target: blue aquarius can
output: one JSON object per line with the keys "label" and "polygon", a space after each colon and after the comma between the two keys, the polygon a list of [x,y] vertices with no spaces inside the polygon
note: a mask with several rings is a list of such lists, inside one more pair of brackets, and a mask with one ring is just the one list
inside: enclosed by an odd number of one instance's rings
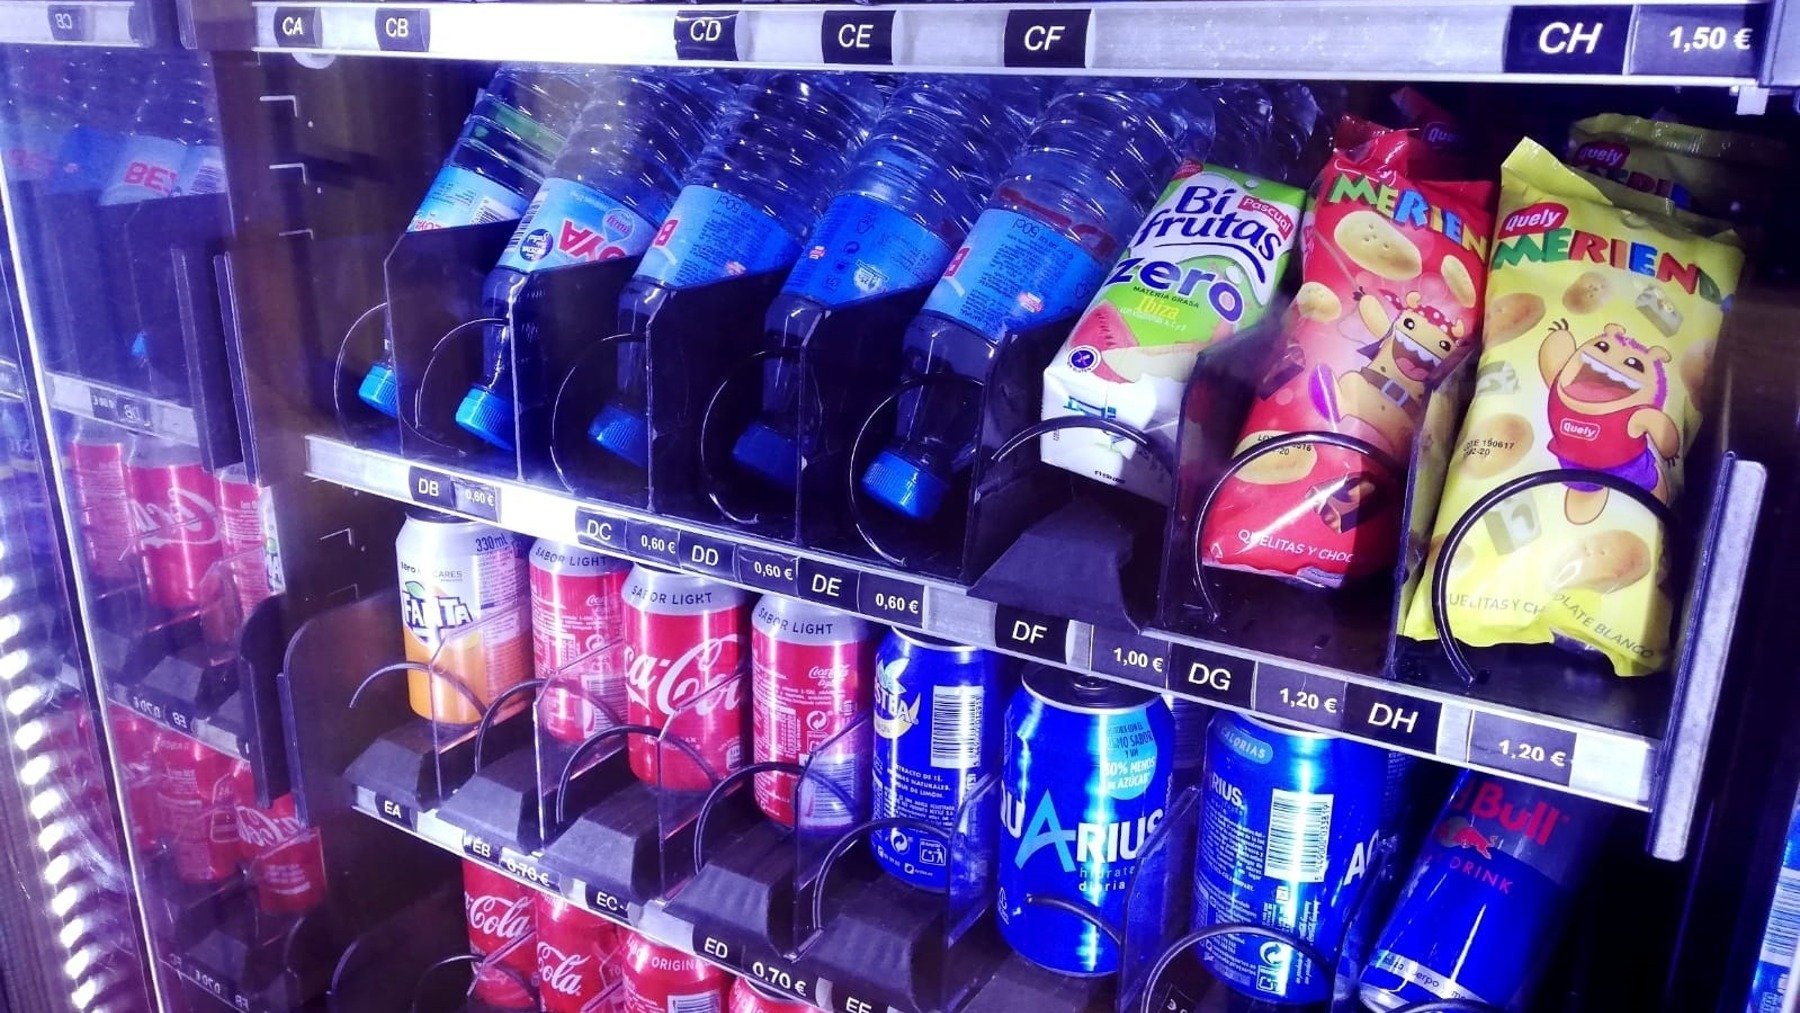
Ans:
{"label": "blue aquarius can", "polygon": [[872,834],[872,847],[880,867],[903,882],[926,890],[945,891],[950,880],[953,854],[992,844],[991,834],[961,835],[974,822],[964,810],[977,786],[999,767],[1000,658],[990,652],[898,630],[889,633],[877,650],[873,712],[873,817],[906,818],[939,828],[958,845],[952,849],[943,838],[897,827]]}
{"label": "blue aquarius can", "polygon": [[1269,935],[1227,934],[1200,944],[1201,960],[1216,977],[1248,997],[1281,1004],[1322,1002],[1332,996],[1338,953],[1358,904],[1376,876],[1394,806],[1391,787],[1397,767],[1382,749],[1241,714],[1221,711],[1214,717],[1208,734],[1198,836],[1194,909],[1194,926],[1256,925],[1311,945],[1330,962],[1323,967]]}
{"label": "blue aquarius can", "polygon": [[1128,887],[1148,842],[1167,810],[1174,764],[1175,724],[1168,705],[1158,694],[1059,669],[1037,666],[1027,671],[1006,712],[1003,736],[997,911],[1002,937],[1022,956],[1052,970],[1077,976],[1115,973],[1121,960],[1118,947],[1101,927],[1069,911],[1030,902],[1033,897],[1068,900],[1090,907],[1110,926],[1122,926]]}

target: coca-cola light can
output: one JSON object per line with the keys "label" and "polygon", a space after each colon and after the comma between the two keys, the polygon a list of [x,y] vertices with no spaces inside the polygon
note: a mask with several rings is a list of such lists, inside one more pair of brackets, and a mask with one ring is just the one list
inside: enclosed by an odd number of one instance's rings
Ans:
{"label": "coca-cola light can", "polygon": [[219,506],[223,558],[234,587],[240,615],[247,615],[254,606],[276,592],[279,582],[273,575],[279,567],[279,555],[272,537],[273,528],[267,522],[268,497],[265,490],[249,479],[244,463],[236,463],[215,472],[216,500]]}
{"label": "coca-cola light can", "polygon": [[537,936],[536,963],[540,1008],[545,1013],[586,1013],[595,999],[605,991],[618,956],[620,929],[610,922],[556,896],[540,893],[536,897],[535,920]]}
{"label": "coca-cola light can", "polygon": [[118,773],[125,804],[130,838],[135,849],[144,854],[151,853],[161,845],[163,838],[159,815],[160,804],[155,749],[159,729],[151,720],[115,704],[108,709]]}
{"label": "coca-cola light can", "polygon": [[153,748],[161,827],[168,837],[178,878],[187,883],[208,884],[222,881],[237,872],[239,844],[236,826],[235,788],[232,777],[232,759],[183,734],[163,729],[157,733]]}
{"label": "coca-cola light can", "polygon": [[452,679],[466,687],[483,709],[502,693],[531,677],[526,540],[515,533],[416,507],[410,510],[396,542],[407,659],[434,667],[447,678],[408,673],[411,710],[431,721],[469,725],[480,719],[482,712],[457,691]]}
{"label": "coca-cola light can", "polygon": [[724,1013],[732,975],[692,954],[659,945],[639,933],[625,930],[622,999],[623,1013]]}
{"label": "coca-cola light can", "polygon": [[127,464],[127,480],[135,533],[143,559],[148,598],[153,605],[171,611],[189,611],[210,605],[219,598],[218,576],[210,571],[224,557],[213,476],[202,466],[199,449],[142,435],[134,440]]}
{"label": "coca-cola light can", "polygon": [[805,1002],[785,998],[747,978],[737,977],[730,989],[728,1013],[811,1013],[816,1008]]}
{"label": "coca-cola light can", "polygon": [[[826,747],[810,769],[801,804],[812,810],[803,814],[807,826],[846,824],[861,816],[870,778],[866,748],[848,740],[834,741],[869,713],[875,642],[871,623],[825,606],[768,594],[757,602],[753,611],[752,660],[752,745],[754,762],[806,763],[820,747]],[[755,775],[754,798],[766,816],[786,826],[794,826],[796,776],[781,771]]]}
{"label": "coca-cola light can", "polygon": [[249,764],[239,761],[233,769],[233,776],[240,855],[248,867],[259,911],[270,915],[301,914],[319,907],[326,898],[326,877],[320,831],[302,825],[292,793],[276,798],[266,809],[256,804],[253,772]]}
{"label": "coca-cola light can", "polygon": [[631,736],[629,765],[639,780],[671,790],[704,791],[742,764],[745,727],[739,671],[749,624],[748,595],[741,590],[700,577],[668,572],[639,564],[634,566],[623,587],[625,611],[625,655],[628,685],[627,722],[659,729],[687,746],[663,748],[648,736]]}
{"label": "coca-cola light can", "polygon": [[464,903],[469,941],[472,951],[483,958],[477,970],[474,991],[475,999],[506,1011],[535,1009],[532,982],[536,967],[536,948],[534,910],[535,891],[494,870],[465,859],[463,866]]}
{"label": "coca-cola light can", "polygon": [[530,549],[529,574],[534,666],[539,677],[547,681],[538,699],[540,725],[552,738],[577,744],[592,734],[624,721],[627,694],[624,667],[624,610],[622,590],[631,567],[629,562],[593,551],[540,539]]}
{"label": "coca-cola light can", "polygon": [[88,573],[99,585],[110,586],[135,579],[138,559],[133,515],[127,479],[127,460],[131,451],[126,437],[116,429],[95,421],[78,420],[65,446],[66,470],[80,554]]}

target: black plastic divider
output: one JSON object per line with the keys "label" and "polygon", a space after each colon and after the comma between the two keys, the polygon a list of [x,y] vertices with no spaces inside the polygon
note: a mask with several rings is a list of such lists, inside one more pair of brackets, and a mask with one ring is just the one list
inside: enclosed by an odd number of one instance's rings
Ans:
{"label": "black plastic divider", "polygon": [[[588,461],[592,468],[605,468],[605,463],[589,461],[589,456],[606,456],[586,441],[586,426],[601,405],[594,393],[603,387],[580,384],[572,393],[568,420],[559,419],[556,409],[562,385],[607,336],[616,314],[620,291],[636,269],[637,258],[534,271],[523,284],[512,310],[511,371],[520,475],[527,480],[550,488],[561,484],[555,462],[566,457],[571,463],[571,479],[580,474],[578,462]],[[610,376],[617,365],[610,354],[601,356]],[[575,425],[574,432],[563,432],[557,422]],[[583,493],[589,488],[577,482],[571,489]],[[553,445],[562,454],[552,455]]]}
{"label": "black plastic divider", "polygon": [[361,934],[345,948],[332,971],[327,997],[327,1008],[334,1013],[364,1013],[368,1011],[445,1010],[458,1008],[467,989],[467,975],[426,976],[428,970],[447,958],[468,952],[462,894],[459,883],[428,894]]}
{"label": "black plastic divider", "polygon": [[238,632],[239,680],[237,690],[214,714],[214,723],[238,734],[254,773],[258,804],[263,807],[290,791],[287,750],[282,736],[279,680],[287,646],[286,597],[278,594],[257,604]]}
{"label": "black plastic divider", "polygon": [[493,267],[513,229],[513,222],[497,222],[484,225],[403,232],[385,261],[387,329],[391,337],[400,419],[400,447],[407,457],[420,461],[435,461],[506,476],[517,475],[516,458],[463,430],[455,423],[456,410],[468,388],[484,379],[487,364],[483,349],[482,282]]}
{"label": "black plastic divider", "polygon": [[540,821],[542,805],[530,717],[523,713],[504,718],[499,717],[522,696],[530,700],[542,683],[532,680],[512,686],[489,703],[473,735],[470,776],[443,802],[442,813],[465,832],[465,850],[491,849],[497,855],[504,846],[524,854],[540,849],[547,835]]}

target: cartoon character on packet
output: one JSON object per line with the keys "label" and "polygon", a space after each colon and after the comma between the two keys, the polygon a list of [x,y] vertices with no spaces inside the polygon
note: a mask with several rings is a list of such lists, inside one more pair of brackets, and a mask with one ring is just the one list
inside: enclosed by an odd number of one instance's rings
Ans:
{"label": "cartoon character on packet", "polygon": [[[1547,406],[1551,435],[1548,448],[1563,468],[1589,469],[1610,474],[1643,488],[1662,502],[1669,501],[1666,467],[1679,454],[1682,441],[1677,423],[1663,412],[1669,389],[1666,367],[1672,355],[1662,346],[1646,345],[1629,335],[1624,326],[1613,322],[1578,346],[1566,320],[1555,320],[1538,350],[1538,367],[1549,390]],[[1603,513],[1610,490],[1591,483],[1569,483],[1563,508],[1570,523],[1589,524]]]}

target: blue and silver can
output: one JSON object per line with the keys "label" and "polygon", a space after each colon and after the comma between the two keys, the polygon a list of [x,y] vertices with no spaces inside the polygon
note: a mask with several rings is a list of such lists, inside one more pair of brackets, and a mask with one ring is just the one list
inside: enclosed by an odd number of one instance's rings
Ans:
{"label": "blue and silver can", "polygon": [[1206,745],[1206,773],[1199,820],[1194,907],[1195,928],[1247,924],[1271,929],[1310,945],[1333,963],[1322,968],[1290,946],[1260,934],[1228,934],[1200,943],[1201,960],[1215,977],[1250,998],[1280,1003],[1320,1003],[1331,997],[1338,954],[1357,904],[1375,877],[1391,803],[1387,798],[1391,767],[1387,750],[1231,712],[1221,712],[1213,718]]}
{"label": "blue and silver can", "polygon": [[1174,762],[1174,721],[1167,703],[1158,694],[1059,669],[1033,667],[1007,708],[1003,739],[997,909],[1001,934],[1013,949],[1036,964],[1070,975],[1098,975],[1116,972],[1120,961],[1119,948],[1102,928],[1069,911],[1027,902],[1032,896],[1072,901],[1093,908],[1111,927],[1122,925],[1127,890],[1148,842],[1167,810]]}
{"label": "blue and silver can", "polygon": [[1360,1000],[1372,1010],[1392,1010],[1434,1000],[1465,1000],[1516,1013],[1528,1007],[1533,985],[1555,945],[1581,879],[1603,841],[1611,814],[1603,804],[1486,774],[1466,771],[1423,848],[1408,884],[1380,935],[1360,981]]}
{"label": "blue and silver can", "polygon": [[973,822],[963,810],[977,786],[999,768],[1000,658],[990,652],[898,630],[889,633],[877,650],[873,717],[873,817],[906,818],[937,827],[961,846],[947,849],[945,840],[913,830],[894,828],[873,834],[872,846],[878,863],[890,874],[912,886],[939,891],[948,889],[952,851],[993,845],[990,834],[961,835]]}

